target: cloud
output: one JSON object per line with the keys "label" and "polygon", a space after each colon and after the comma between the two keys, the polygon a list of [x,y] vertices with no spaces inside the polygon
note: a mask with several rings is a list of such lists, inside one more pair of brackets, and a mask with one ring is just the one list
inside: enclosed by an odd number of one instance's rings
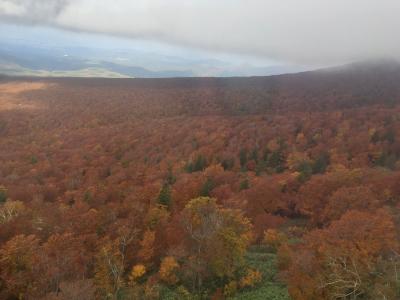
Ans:
{"label": "cloud", "polygon": [[400,41],[397,37],[397,31],[400,26],[400,1],[396,0],[247,0],[102,0],[60,0],[56,1],[46,0],[0,0],[0,18],[20,22],[42,23],[78,31],[96,32],[135,38],[146,38],[186,46],[230,53],[246,54],[299,63],[339,63],[355,60],[386,56],[397,57],[400,52]]}
{"label": "cloud", "polygon": [[11,21],[27,23],[45,23],[54,21],[57,16],[62,12],[69,2],[68,0],[4,0],[0,0],[0,16],[5,19]]}

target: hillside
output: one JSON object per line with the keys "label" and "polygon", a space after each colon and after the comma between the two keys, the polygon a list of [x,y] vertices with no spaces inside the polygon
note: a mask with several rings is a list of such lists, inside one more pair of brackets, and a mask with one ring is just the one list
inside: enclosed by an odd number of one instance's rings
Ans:
{"label": "hillside", "polygon": [[21,295],[35,299],[67,299],[72,295],[81,299],[266,299],[334,299],[339,299],[341,295],[358,295],[366,299],[398,299],[399,227],[400,187],[400,64],[391,60],[354,64],[336,68],[271,77],[134,79],[0,77],[0,263],[0,299],[14,299]]}
{"label": "hillside", "polygon": [[[171,116],[184,115],[201,115],[216,114],[221,115],[256,114],[280,111],[284,112],[295,111],[326,111],[334,109],[357,108],[377,104],[385,104],[390,105],[398,101],[400,87],[397,84],[400,77],[400,65],[396,62],[370,62],[365,65],[361,64],[350,65],[337,68],[294,74],[265,77],[230,78],[182,78],[160,79],[93,79],[89,78],[43,79],[15,78],[15,82],[29,80],[44,82],[52,87],[41,92],[41,102],[57,97],[58,102],[63,101],[62,105],[68,105],[62,97],[68,97],[68,103],[85,102],[96,102],[103,105],[111,105],[125,113],[136,113],[142,115],[144,111],[153,116],[160,113]],[[135,106],[135,112],[129,109]],[[139,105],[145,102],[150,105]],[[81,97],[84,92],[86,97]]]}

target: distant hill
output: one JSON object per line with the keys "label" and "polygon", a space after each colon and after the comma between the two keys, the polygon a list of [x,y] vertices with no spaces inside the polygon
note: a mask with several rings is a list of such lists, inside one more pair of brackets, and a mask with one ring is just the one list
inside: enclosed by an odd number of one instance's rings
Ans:
{"label": "distant hill", "polygon": [[127,49],[115,50],[98,49],[95,45],[90,48],[78,46],[64,46],[32,45],[26,42],[11,42],[3,41],[0,45],[0,74],[16,76],[67,77],[76,77],[145,78],[197,77],[211,76],[218,77],[249,76],[263,76],[297,72],[311,69],[293,65],[266,65],[261,63],[256,65],[249,63],[233,63],[217,59],[180,57],[179,54],[172,56]]}
{"label": "distant hill", "polygon": [[46,55],[42,53],[20,53],[12,55],[0,49],[0,73],[13,76],[30,76],[53,77],[88,77],[133,78],[137,77],[144,78],[173,77],[183,77],[194,76],[190,71],[177,71],[173,70],[157,71],[153,71],[140,67],[134,66],[120,65],[115,63],[102,61],[91,61],[74,57],[52,54]]}

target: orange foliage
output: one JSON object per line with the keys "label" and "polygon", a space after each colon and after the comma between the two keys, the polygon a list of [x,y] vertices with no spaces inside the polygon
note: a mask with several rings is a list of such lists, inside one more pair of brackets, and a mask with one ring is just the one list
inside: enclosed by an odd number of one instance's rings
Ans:
{"label": "orange foliage", "polygon": [[[379,211],[373,214],[355,211],[350,211],[339,220],[334,222],[326,229],[312,231],[304,237],[304,244],[295,247],[290,254],[288,267],[284,274],[288,283],[291,296],[295,299],[329,299],[342,297],[346,294],[350,296],[362,295],[369,299],[375,299],[380,292],[389,297],[396,288],[395,277],[395,265],[391,265],[396,257],[400,246],[396,236],[395,226],[390,215],[384,211]],[[375,272],[382,272],[380,277],[374,276]],[[379,288],[386,284],[386,291]]]}
{"label": "orange foliage", "polygon": [[174,257],[165,257],[162,261],[160,266],[159,275],[161,279],[162,280],[169,284],[175,284],[179,281],[175,273],[178,268],[179,268],[179,264],[177,262]]}
{"label": "orange foliage", "polygon": [[[132,266],[143,266],[145,271],[135,282],[139,299],[146,294],[157,298],[157,285],[181,283],[180,296],[188,299],[208,280],[218,282],[214,296],[232,295],[241,286],[252,286],[259,280],[256,271],[238,279],[238,267],[245,268],[243,257],[249,244],[264,239],[278,255],[280,265],[294,299],[323,299],[344,294],[343,286],[331,284],[336,279],[357,284],[357,290],[348,290],[375,299],[378,289],[390,300],[393,283],[393,250],[397,249],[398,237],[395,231],[400,207],[400,92],[397,72],[361,72],[357,75],[333,72],[261,78],[140,80],[60,79],[26,82],[3,77],[0,81],[0,146],[0,299],[59,297],[87,294],[96,297],[115,297],[127,288]],[[160,189],[166,186],[170,192],[169,207],[159,205]],[[361,273],[362,284],[351,276],[353,262]],[[278,227],[282,229],[295,244],[288,245]],[[374,280],[369,274],[384,274]],[[379,209],[391,211],[393,217]],[[196,199],[202,195],[213,197]]]}

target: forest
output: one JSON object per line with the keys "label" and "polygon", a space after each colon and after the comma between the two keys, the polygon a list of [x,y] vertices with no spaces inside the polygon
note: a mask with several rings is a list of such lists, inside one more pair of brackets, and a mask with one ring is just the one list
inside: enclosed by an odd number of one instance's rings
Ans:
{"label": "forest", "polygon": [[400,65],[388,63],[352,66],[288,75],[242,78],[133,79],[65,79],[0,78],[0,299],[88,300],[93,299],[199,299],[269,299],[273,300],[364,299],[400,299],[400,101]]}

